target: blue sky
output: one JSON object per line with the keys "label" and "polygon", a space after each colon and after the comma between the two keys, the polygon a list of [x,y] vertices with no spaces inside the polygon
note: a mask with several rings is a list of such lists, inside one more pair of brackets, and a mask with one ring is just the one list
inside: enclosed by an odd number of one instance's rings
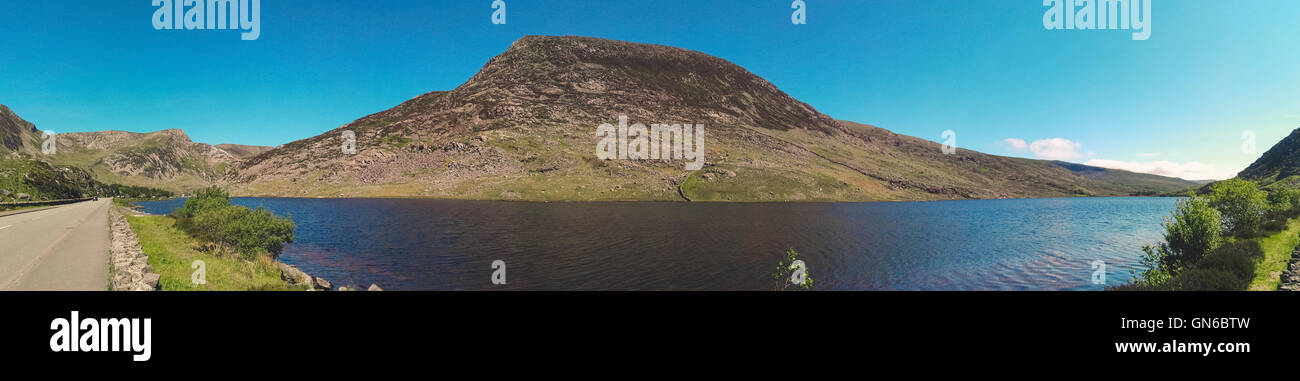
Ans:
{"label": "blue sky", "polygon": [[[242,42],[237,31],[155,30],[150,21],[156,8],[148,0],[65,2],[0,0],[0,101],[45,131],[70,132],[114,129],[141,132],[181,127],[199,142],[275,145],[310,137],[429,91],[452,89],[473,75],[485,62],[524,34],[581,35],[685,47],[728,59],[769,80],[788,93],[830,115],[936,141],[945,129],[957,132],[959,146],[990,153],[1024,157],[1057,158],[1194,178],[1231,176],[1300,124],[1300,2],[1285,0],[1153,0],[1151,35],[1146,41],[1133,41],[1128,30],[1046,30],[1042,1],[807,0],[807,25],[791,24],[791,0],[625,0],[507,0],[507,25],[491,25],[491,0],[262,1],[260,39]],[[1243,153],[1243,131],[1254,131],[1257,152]]]}

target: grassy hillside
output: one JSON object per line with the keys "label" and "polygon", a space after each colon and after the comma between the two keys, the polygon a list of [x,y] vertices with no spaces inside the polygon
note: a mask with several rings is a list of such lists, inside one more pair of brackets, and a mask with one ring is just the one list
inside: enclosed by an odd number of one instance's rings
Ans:
{"label": "grassy hillside", "polygon": [[79,198],[89,196],[120,197],[163,197],[172,196],[171,192],[152,188],[103,183],[94,179],[89,173],[76,167],[66,166],[56,166],[18,154],[0,157],[0,202],[22,201],[16,196],[20,193],[29,195],[29,200],[50,200]]}

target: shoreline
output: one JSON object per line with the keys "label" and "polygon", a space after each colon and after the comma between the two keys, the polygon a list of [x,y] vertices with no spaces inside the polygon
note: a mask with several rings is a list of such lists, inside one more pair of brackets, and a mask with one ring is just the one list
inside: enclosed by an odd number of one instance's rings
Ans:
{"label": "shoreline", "polygon": [[[1020,200],[1056,200],[1079,199],[1157,198],[1182,198],[1187,196],[1182,195],[1104,196],[1064,196],[1042,197],[1006,198],[943,199],[927,200],[891,200],[869,201],[788,200],[784,201],[718,201],[654,200],[545,200],[499,199],[449,198],[437,197],[401,196],[366,197],[310,197],[294,196],[232,195],[231,199],[275,199],[298,200],[423,200],[446,201],[495,202],[530,203],[541,204],[561,204],[580,203],[603,204],[636,203],[669,203],[690,204],[694,203],[721,204],[862,204],[885,203],[925,203],[979,201]],[[160,200],[140,200],[143,201],[164,201],[187,198],[179,196]]]}

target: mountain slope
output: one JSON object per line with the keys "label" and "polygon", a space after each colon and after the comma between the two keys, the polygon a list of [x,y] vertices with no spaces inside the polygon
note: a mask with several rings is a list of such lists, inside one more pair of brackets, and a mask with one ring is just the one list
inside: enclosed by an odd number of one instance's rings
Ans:
{"label": "mountain slope", "polygon": [[5,105],[0,104],[0,153],[23,152],[31,153],[33,150],[39,151],[39,140],[40,132],[36,129],[35,125],[21,118]]}
{"label": "mountain slope", "polygon": [[[591,38],[529,36],[516,41],[506,52],[490,60],[480,72],[452,91],[429,93],[312,138],[297,141],[249,158],[224,178],[237,195],[341,197],[406,196],[476,199],[574,200],[837,200],[846,201],[1125,195],[1192,186],[1175,179],[1132,185],[1111,178],[1089,177],[1052,162],[994,156],[966,150],[944,156],[939,144],[865,125],[835,120],[790,97],[763,79],[725,60],[685,49]],[[603,123],[617,124],[623,114],[633,123],[693,123],[706,125],[705,169],[687,172],[682,161],[596,160],[596,127]],[[347,129],[356,133],[358,155],[345,155],[341,149],[341,133]]]}
{"label": "mountain slope", "polygon": [[7,107],[0,104],[0,149],[0,153],[20,153],[55,166],[66,166],[82,169],[101,182],[138,186],[154,187],[180,192],[188,191],[214,183],[223,177],[228,167],[248,157],[267,151],[272,147],[245,146],[228,144],[216,146],[192,142],[184,131],[173,129],[147,133],[137,133],[118,131],[63,133],[56,136],[56,152],[50,156],[41,153],[41,134],[31,123],[21,119]]}
{"label": "mountain slope", "polygon": [[1238,174],[1239,178],[1254,181],[1263,186],[1269,186],[1275,184],[1291,186],[1300,186],[1300,129],[1297,129],[1273,146],[1258,159]]}
{"label": "mountain slope", "polygon": [[40,159],[47,157],[40,153],[41,135],[32,123],[22,119],[5,105],[0,105],[0,202],[65,199],[95,196],[157,197],[171,195],[167,192],[155,189],[107,184],[97,181],[89,172],[74,166],[53,165]]}

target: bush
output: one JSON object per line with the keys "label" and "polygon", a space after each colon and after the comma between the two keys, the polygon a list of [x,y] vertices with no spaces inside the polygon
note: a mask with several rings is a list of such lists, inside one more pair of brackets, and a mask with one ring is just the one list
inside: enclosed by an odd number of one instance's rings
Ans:
{"label": "bush", "polygon": [[1212,253],[1208,255],[1195,265],[1195,268],[1225,271],[1232,274],[1244,283],[1248,285],[1255,275],[1255,259],[1264,256],[1263,249],[1257,241],[1241,241],[1221,246]]}
{"label": "bush", "polygon": [[1176,291],[1238,291],[1245,290],[1250,284],[1250,278],[1243,279],[1228,271],[1216,269],[1193,268],[1186,271],[1172,278],[1160,288],[1167,290]]}
{"label": "bush", "polygon": [[290,219],[276,217],[270,212],[259,207],[255,210],[240,206],[228,206],[223,208],[204,211],[192,220],[192,225],[198,233],[200,237],[224,247],[232,248],[249,259],[256,258],[257,253],[264,252],[277,256],[282,250],[284,244],[293,241],[294,224]]}
{"label": "bush", "polygon": [[228,193],[216,186],[213,186],[197,191],[195,195],[187,200],[183,206],[172,213],[175,217],[190,219],[197,217],[201,212],[223,208],[231,206],[230,198]]}
{"label": "bush", "polygon": [[1200,197],[1192,197],[1178,201],[1171,220],[1167,216],[1163,225],[1165,227],[1164,242],[1154,245],[1144,246],[1144,263],[1149,269],[1143,277],[1148,285],[1157,286],[1178,272],[1189,264],[1194,263],[1207,253],[1219,247],[1222,242],[1220,231],[1221,221],[1220,213],[1210,205],[1207,199]]}
{"label": "bush", "polygon": [[281,253],[284,244],[293,242],[295,225],[290,218],[281,218],[262,208],[252,209],[240,206],[231,205],[229,195],[218,188],[212,187],[201,190],[182,207],[173,212],[180,226],[197,238],[222,248],[228,248],[251,260],[263,252],[276,256]]}
{"label": "bush", "polygon": [[1268,194],[1267,199],[1268,204],[1271,211],[1282,213],[1286,213],[1296,210],[1300,210],[1300,189],[1287,187],[1283,187],[1274,190]]}
{"label": "bush", "polygon": [[1267,194],[1258,188],[1255,183],[1246,180],[1236,179],[1231,179],[1216,183],[1211,187],[1210,204],[1222,214],[1223,230],[1230,235],[1244,237],[1250,237],[1257,234],[1269,205],[1266,200]]}

